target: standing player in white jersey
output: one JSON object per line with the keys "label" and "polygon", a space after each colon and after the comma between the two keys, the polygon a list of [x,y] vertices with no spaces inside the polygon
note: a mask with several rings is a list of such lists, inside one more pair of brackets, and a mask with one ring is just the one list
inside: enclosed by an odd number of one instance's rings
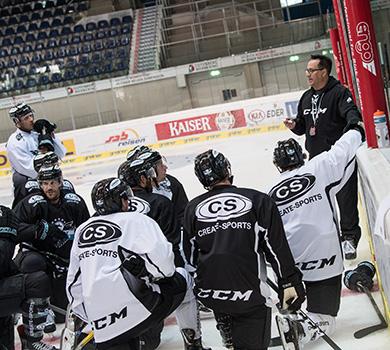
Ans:
{"label": "standing player in white jersey", "polygon": [[[295,139],[280,141],[274,151],[274,162],[281,174],[274,187],[270,190],[269,195],[275,200],[282,218],[288,241],[296,263],[303,274],[303,279],[306,288],[308,316],[329,336],[335,329],[336,317],[340,306],[341,286],[343,267],[343,254],[341,246],[341,239],[336,210],[336,195],[351,175],[355,166],[355,155],[364,137],[364,130],[359,126],[352,126],[357,130],[350,130],[341,137],[329,151],[325,151],[304,164],[304,155],[301,147]],[[295,349],[299,349],[299,345],[318,339],[322,335],[318,328],[311,327],[307,321],[295,315],[291,315],[283,317],[276,316],[282,339],[285,343],[292,343]]]}

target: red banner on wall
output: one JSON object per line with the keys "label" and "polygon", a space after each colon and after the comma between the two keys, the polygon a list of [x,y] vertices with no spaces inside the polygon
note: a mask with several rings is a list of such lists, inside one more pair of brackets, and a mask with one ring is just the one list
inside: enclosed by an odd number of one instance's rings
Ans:
{"label": "red banner on wall", "polygon": [[377,147],[377,142],[373,117],[374,112],[378,110],[384,111],[388,115],[381,72],[377,45],[369,0],[360,0],[357,7],[354,0],[345,0],[344,5],[347,27],[350,41],[353,64],[355,71],[359,98],[367,136],[367,143],[369,147]]}
{"label": "red banner on wall", "polygon": [[246,126],[245,115],[243,108],[238,110],[228,111],[183,119],[179,119],[171,121],[155,124],[156,131],[158,140],[163,140],[211,132],[227,130]]}

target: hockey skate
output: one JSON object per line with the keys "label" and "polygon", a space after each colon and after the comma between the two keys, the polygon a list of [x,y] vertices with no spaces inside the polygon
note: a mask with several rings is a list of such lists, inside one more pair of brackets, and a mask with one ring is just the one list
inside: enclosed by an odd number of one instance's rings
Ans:
{"label": "hockey skate", "polygon": [[21,341],[21,349],[24,350],[58,350],[55,346],[47,344],[41,341],[34,341],[29,339],[25,334],[23,325],[19,325],[17,328],[18,333]]}
{"label": "hockey skate", "polygon": [[47,318],[43,328],[43,332],[46,333],[52,333],[56,331],[55,318],[54,312],[53,312],[51,308],[49,308],[45,310],[47,313]]}
{"label": "hockey skate", "polygon": [[287,316],[276,315],[276,321],[279,333],[281,338],[282,344],[284,350],[301,350],[299,339],[303,334],[303,330],[302,325],[298,322],[293,320]]}
{"label": "hockey skate", "polygon": [[181,332],[184,342],[185,347],[183,348],[186,350],[211,350],[213,349],[207,347],[203,347],[202,343],[201,338],[194,339],[195,335],[195,331],[192,329],[182,329]]}

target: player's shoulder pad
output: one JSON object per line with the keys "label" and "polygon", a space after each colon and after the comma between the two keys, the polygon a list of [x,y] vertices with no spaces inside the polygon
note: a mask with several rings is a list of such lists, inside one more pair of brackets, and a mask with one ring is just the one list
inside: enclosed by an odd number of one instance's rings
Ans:
{"label": "player's shoulder pad", "polygon": [[77,194],[73,193],[66,193],[64,196],[64,200],[69,203],[75,203],[77,204],[81,202],[82,201],[80,197]]}
{"label": "player's shoulder pad", "polygon": [[42,203],[46,202],[46,201],[45,197],[39,194],[35,194],[37,195],[33,195],[30,197],[28,197],[28,204],[35,206],[36,205],[40,203]]}
{"label": "player's shoulder pad", "polygon": [[25,183],[25,187],[27,190],[34,189],[38,188],[39,190],[39,185],[37,180],[32,179],[30,180],[29,180]]}

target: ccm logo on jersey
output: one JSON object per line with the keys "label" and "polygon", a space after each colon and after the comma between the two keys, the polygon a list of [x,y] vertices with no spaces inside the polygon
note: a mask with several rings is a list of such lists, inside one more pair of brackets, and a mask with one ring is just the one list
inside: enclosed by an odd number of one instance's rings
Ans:
{"label": "ccm logo on jersey", "polygon": [[198,220],[204,222],[213,222],[219,220],[226,220],[239,217],[247,213],[251,210],[252,206],[252,201],[245,197],[239,194],[229,193],[224,193],[209,198],[199,204],[196,208],[195,214]]}
{"label": "ccm logo on jersey", "polygon": [[306,262],[301,262],[296,264],[299,268],[299,269],[303,271],[307,271],[317,269],[322,269],[326,267],[326,266],[330,266],[334,265],[336,257],[336,255],[331,256],[333,257],[327,258],[323,258]]}
{"label": "ccm logo on jersey", "polygon": [[100,330],[112,325],[116,323],[117,321],[118,320],[122,318],[123,319],[127,317],[127,308],[126,306],[118,313],[114,312],[110,314],[99,319],[93,321],[94,327],[96,330]]}
{"label": "ccm logo on jersey", "polygon": [[150,209],[151,209],[150,204],[146,201],[142,199],[137,197],[133,197],[129,202],[129,211],[131,212],[135,212],[143,214],[145,214],[149,213]]}
{"label": "ccm logo on jersey", "polygon": [[269,194],[271,198],[275,201],[277,205],[283,205],[288,203],[298,198],[306,193],[314,186],[316,179],[312,174],[303,174],[294,176],[283,181],[276,186],[271,190]]}
{"label": "ccm logo on jersey", "polygon": [[238,301],[249,301],[250,297],[253,292],[253,290],[248,290],[244,292],[239,291],[223,290],[216,290],[198,288],[197,295],[200,298],[210,298],[218,300]]}
{"label": "ccm logo on jersey", "polygon": [[78,244],[78,248],[84,248],[91,247],[97,245],[106,244],[114,241],[118,239],[121,235],[121,230],[119,226],[113,223],[107,221],[101,220],[97,220],[92,222],[83,228],[80,233]]}

